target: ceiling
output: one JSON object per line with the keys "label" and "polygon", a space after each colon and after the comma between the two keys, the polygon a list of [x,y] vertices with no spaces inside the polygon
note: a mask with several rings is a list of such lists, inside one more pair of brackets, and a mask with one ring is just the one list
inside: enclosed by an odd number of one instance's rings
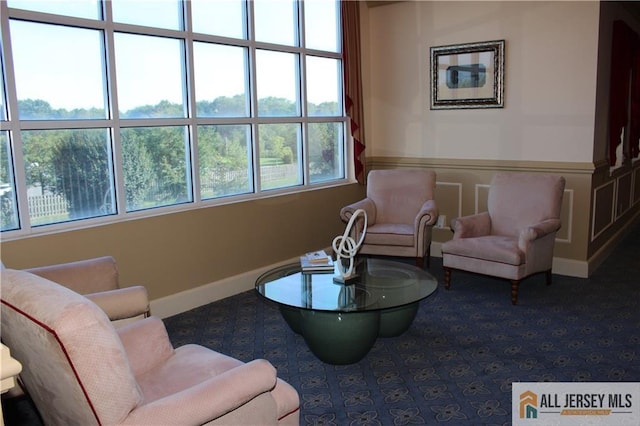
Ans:
{"label": "ceiling", "polygon": [[636,18],[636,19],[640,20],[640,1],[623,1],[625,2],[621,2]]}
{"label": "ceiling", "polygon": [[370,7],[382,6],[383,5],[401,2],[402,1],[394,1],[374,0],[368,0],[367,2],[367,6]]}
{"label": "ceiling", "polygon": [[[625,1],[620,1],[620,3],[624,5],[640,22],[640,1],[636,0],[627,0]],[[394,3],[403,2],[401,1],[395,1],[373,0],[367,0],[367,7],[374,7],[381,6]]]}

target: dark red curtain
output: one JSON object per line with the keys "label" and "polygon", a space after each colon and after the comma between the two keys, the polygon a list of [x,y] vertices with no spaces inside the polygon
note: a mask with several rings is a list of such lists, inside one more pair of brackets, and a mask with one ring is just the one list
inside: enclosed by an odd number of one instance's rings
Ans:
{"label": "dark red curtain", "polygon": [[632,65],[631,94],[630,115],[630,130],[629,128],[630,142],[630,158],[637,158],[640,154],[640,35],[633,32],[632,39],[633,52]]}
{"label": "dark red curtain", "polygon": [[365,151],[364,135],[362,90],[361,77],[361,51],[359,1],[341,1],[341,14],[343,37],[342,47],[344,71],[343,82],[344,86],[346,114],[350,119],[350,126],[354,144],[353,149],[355,177],[361,184],[365,183]]}
{"label": "dark red curtain", "polygon": [[[621,141],[622,131],[630,121],[628,129],[630,140],[630,153],[632,158],[637,155],[638,145],[640,102],[638,75],[640,69],[638,64],[639,58],[638,36],[624,21],[616,20],[613,24],[611,69],[610,82],[609,138],[609,153],[610,165],[616,165],[616,150]],[[631,120],[627,119],[630,115]]]}

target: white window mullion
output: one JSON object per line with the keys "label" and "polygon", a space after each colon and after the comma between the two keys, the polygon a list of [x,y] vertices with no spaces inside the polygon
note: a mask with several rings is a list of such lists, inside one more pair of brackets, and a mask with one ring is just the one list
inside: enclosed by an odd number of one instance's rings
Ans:
{"label": "white window mullion", "polygon": [[190,150],[191,176],[193,196],[193,202],[197,204],[201,202],[200,169],[198,153],[197,110],[195,91],[194,68],[194,42],[193,35],[191,2],[185,1],[183,4],[183,18],[185,34],[184,46],[186,71],[185,69],[187,104],[188,132],[190,144]]}
{"label": "white window mullion", "polygon": [[120,117],[118,103],[118,98],[114,44],[114,30],[112,10],[112,5],[110,1],[103,1],[103,9],[105,26],[104,33],[104,52],[107,80],[108,112],[111,119],[111,125],[110,130],[113,158],[113,172],[115,181],[116,215],[119,217],[124,218],[126,214],[126,195],[124,179],[122,149],[121,150]]}
{"label": "white window mullion", "polygon": [[252,156],[252,171],[254,191],[257,194],[261,192],[261,179],[259,157],[259,137],[258,114],[258,108],[257,89],[256,84],[257,80],[256,73],[256,53],[255,30],[255,18],[253,1],[246,0],[247,26],[247,36],[249,43],[249,71],[250,105]]}
{"label": "white window mullion", "polygon": [[[168,24],[161,17],[139,13],[137,8],[101,0],[102,18],[93,9],[67,8],[60,2],[35,3],[12,8],[0,0],[1,24],[8,119],[0,123],[2,131],[10,131],[21,229],[3,232],[3,238],[20,238],[26,235],[83,227],[292,192],[349,181],[338,169],[342,167],[325,159],[326,150],[336,149],[335,160],[351,171],[348,119],[333,107],[343,101],[326,95],[335,91],[335,77],[323,71],[323,64],[341,61],[340,49],[333,49],[325,28],[333,25],[323,19],[333,12],[331,2],[307,3],[297,0],[283,8],[271,8],[260,1],[245,0],[243,10],[181,0],[182,23],[173,18]],[[87,142],[88,149],[96,145],[98,129],[107,129],[110,158],[95,162],[111,174],[108,186],[103,174],[95,188],[115,193],[101,202],[96,190],[82,192],[75,184],[57,188],[55,180],[45,180],[44,186],[56,194],[84,200],[78,217],[78,207],[67,207],[67,212],[53,212],[44,218],[34,216],[32,225],[28,210],[28,195],[37,196],[38,180],[24,161],[45,161],[50,169],[63,165],[72,172],[78,164],[78,173],[53,171],[66,179],[73,175],[81,179],[84,169],[90,170],[95,161],[86,156],[71,165],[58,157],[47,164],[53,153],[60,153],[53,144],[49,156],[38,154],[38,137],[62,137],[67,150],[73,143]],[[47,86],[59,89],[57,93],[30,83],[48,80],[46,54],[61,49],[51,62],[75,79],[53,81]],[[245,155],[249,158],[246,172],[241,170],[247,162],[237,150],[243,148],[242,129],[250,129],[250,140],[245,139]],[[336,148],[337,122],[344,124],[344,147]],[[249,112],[241,109],[240,88],[244,80]],[[29,99],[49,101],[50,110],[24,102]],[[27,54],[42,62],[42,67],[28,67]],[[61,39],[37,55],[37,48],[58,37]],[[65,48],[79,40],[86,43],[82,50]],[[40,70],[40,80],[27,79],[30,70]],[[291,148],[298,166],[294,172],[289,162]],[[101,69],[104,101],[96,78]],[[39,43],[26,41],[41,30]],[[92,86],[78,89],[85,80],[93,79]],[[76,66],[76,61],[86,61],[92,68]],[[131,152],[134,166],[123,153]],[[325,137],[324,125],[334,133]],[[234,30],[242,20],[243,31]],[[267,158],[260,159],[261,146]],[[283,148],[277,139],[286,138]],[[24,107],[22,122],[18,110]]]}
{"label": "white window mullion", "polygon": [[[18,108],[18,103],[15,80],[9,23],[9,19],[2,19],[0,22],[2,35],[4,54],[5,78],[5,93],[7,100],[8,126],[3,125],[1,130],[9,130],[10,142],[13,162],[15,186],[19,228],[27,232],[31,231],[31,224],[29,219],[28,202],[26,187],[26,182]],[[0,16],[8,16],[7,11],[7,2],[0,2]]]}

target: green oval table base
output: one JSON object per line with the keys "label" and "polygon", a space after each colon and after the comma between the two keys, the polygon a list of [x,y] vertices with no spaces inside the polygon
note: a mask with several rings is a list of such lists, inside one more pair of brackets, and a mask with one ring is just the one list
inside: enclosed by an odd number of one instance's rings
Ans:
{"label": "green oval table base", "polygon": [[257,278],[255,288],[258,295],[278,305],[283,318],[292,331],[302,336],[313,354],[325,363],[340,365],[356,363],[365,357],[374,345],[377,338],[399,336],[410,327],[418,311],[420,302],[434,293],[438,286],[437,280],[428,272],[411,264],[383,259],[365,257],[358,260],[356,277],[347,284],[337,283],[332,273],[302,271],[300,262],[283,265],[266,272]]}
{"label": "green oval table base", "polygon": [[301,309],[297,308],[293,308],[285,306],[279,306],[280,313],[285,321],[294,332],[301,335],[303,334],[302,325]]}
{"label": "green oval table base", "polygon": [[400,335],[408,329],[416,315],[419,304],[414,303],[406,306],[378,311],[339,313],[341,312],[311,311],[281,306],[280,311],[285,321],[294,332],[303,336],[312,353],[325,363],[337,365],[343,365],[355,363],[363,359],[373,346],[378,337],[392,337]]}
{"label": "green oval table base", "polygon": [[409,328],[416,316],[419,308],[419,303],[417,302],[405,306],[386,309],[381,311],[380,327],[379,334],[380,337],[394,337],[399,336],[405,332]]}
{"label": "green oval table base", "polygon": [[368,312],[344,313],[307,311],[301,311],[302,320],[303,336],[310,350],[322,361],[329,364],[342,365],[355,363],[362,359],[373,346],[378,336],[380,313],[376,311]]}

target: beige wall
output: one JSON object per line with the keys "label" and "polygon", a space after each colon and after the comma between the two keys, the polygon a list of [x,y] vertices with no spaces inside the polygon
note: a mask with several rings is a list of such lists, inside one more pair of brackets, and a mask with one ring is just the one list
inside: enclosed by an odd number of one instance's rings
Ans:
{"label": "beige wall", "polygon": [[[629,162],[616,171],[609,170],[606,162],[610,29],[613,19],[632,19],[625,7],[612,2],[601,3],[592,1],[485,1],[405,1],[378,5],[374,1],[361,6],[364,70],[366,155],[369,168],[429,167],[438,173],[438,204],[448,219],[482,210],[490,177],[498,170],[561,174],[568,180],[563,202],[563,225],[556,242],[554,272],[587,277],[599,264],[614,244],[640,213],[640,162],[633,165]],[[505,39],[504,109],[430,110],[430,47]],[[433,234],[436,245],[450,238],[450,232],[438,231]]]}
{"label": "beige wall", "polygon": [[119,265],[122,283],[126,285],[145,284],[152,300],[186,291],[252,270],[292,258],[303,252],[330,246],[332,238],[343,232],[344,226],[338,216],[341,207],[360,198],[364,188],[355,184],[343,186],[216,207],[206,208],[66,232],[2,242],[1,253],[3,263],[14,269],[65,262],[105,255],[113,255]]}
{"label": "beige wall", "polygon": [[[610,45],[610,22],[622,16],[628,18],[621,6],[604,2],[602,14],[598,2],[362,2],[363,83],[365,104],[366,155],[368,168],[431,167],[438,173],[437,202],[448,219],[483,209],[488,181],[496,170],[560,173],[568,179],[563,205],[563,227],[558,236],[553,271],[580,276],[590,274],[626,228],[639,216],[640,204],[640,163],[628,164],[612,173],[606,164],[606,104],[608,100],[608,52],[603,50]],[[12,241],[1,242],[2,260],[10,267],[20,268],[56,263],[109,254],[117,258],[124,284],[144,283],[153,299],[167,298],[295,257],[301,252],[328,246],[333,237],[344,230],[338,216],[339,208],[362,197],[364,188],[355,184],[298,194],[227,205]],[[431,111],[429,107],[429,47],[434,46],[496,39],[506,39],[505,105],[503,109]],[[435,255],[440,243],[450,238],[450,231],[434,231]],[[385,3],[378,7],[369,7],[373,3]]]}
{"label": "beige wall", "polygon": [[[369,39],[369,56],[364,68],[370,70],[367,100],[370,114],[366,129],[368,156],[396,156],[430,158],[592,162],[596,85],[599,6],[598,2],[509,2],[409,1],[366,9],[369,15],[363,36]],[[430,46],[505,39],[505,107],[500,109],[446,110],[430,110]]]}

